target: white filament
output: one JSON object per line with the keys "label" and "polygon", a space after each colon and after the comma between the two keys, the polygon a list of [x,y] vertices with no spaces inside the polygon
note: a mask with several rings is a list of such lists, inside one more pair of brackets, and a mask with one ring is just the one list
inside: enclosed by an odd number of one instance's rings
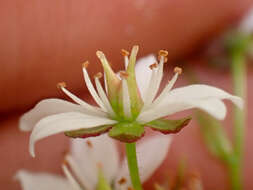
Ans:
{"label": "white filament", "polygon": [[99,77],[95,77],[95,82],[97,89],[99,95],[102,101],[106,108],[108,113],[112,116],[116,115],[115,114],[107,97],[104,91],[98,78]]}
{"label": "white filament", "polygon": [[163,100],[173,87],[177,79],[179,74],[177,73],[176,72],[171,80],[163,90],[161,93],[155,100],[152,104],[151,107],[153,107],[157,105]]}
{"label": "white filament", "polygon": [[61,90],[75,102],[80,105],[84,107],[86,109],[100,116],[105,117],[106,115],[107,114],[100,109],[100,108],[93,106],[90,105],[76,96],[65,88],[63,87],[61,87]]}
{"label": "white filament", "polygon": [[129,63],[129,59],[128,56],[124,56],[124,61],[125,69],[126,71]]}
{"label": "white filament", "polygon": [[102,101],[99,97],[92,83],[85,67],[83,67],[84,81],[85,79],[86,85],[89,91],[93,98],[96,102],[101,108],[104,111],[106,111],[106,109]]}

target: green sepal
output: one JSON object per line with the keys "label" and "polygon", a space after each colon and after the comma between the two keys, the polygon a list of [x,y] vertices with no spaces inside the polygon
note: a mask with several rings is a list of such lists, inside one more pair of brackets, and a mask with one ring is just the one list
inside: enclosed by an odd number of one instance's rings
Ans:
{"label": "green sepal", "polygon": [[101,126],[90,128],[85,128],[77,130],[70,131],[64,132],[65,135],[69,137],[76,138],[84,138],[88,137],[97,136],[107,132],[111,127],[112,129],[112,126],[110,125],[104,125],[106,126]]}
{"label": "green sepal", "polygon": [[133,46],[129,60],[129,63],[127,69],[128,76],[127,79],[129,94],[130,96],[132,115],[133,113],[133,117],[137,117],[143,105],[143,102],[140,95],[137,84],[136,79],[135,70],[136,58],[138,51],[139,47],[135,45],[136,46]]}
{"label": "green sepal", "polygon": [[112,190],[112,189],[109,184],[105,178],[103,171],[100,169],[99,168],[98,177],[98,182],[96,188],[96,190]]}
{"label": "green sepal", "polygon": [[160,132],[165,134],[176,133],[178,132],[190,122],[191,118],[192,117],[188,117],[181,119],[177,120],[173,120],[161,119],[154,120],[146,124],[149,127],[154,130],[160,131]]}
{"label": "green sepal", "polygon": [[144,126],[141,125],[136,122],[122,122],[117,124],[108,132],[109,136],[120,141],[129,143],[134,142],[141,138],[144,134],[145,133]]}
{"label": "green sepal", "polygon": [[203,136],[205,142],[210,152],[215,156],[223,160],[224,161],[228,161],[230,156],[233,152],[231,143],[228,139],[223,127],[220,121],[219,121],[207,114],[203,112],[199,111],[197,111],[197,118],[200,126],[200,130]]}

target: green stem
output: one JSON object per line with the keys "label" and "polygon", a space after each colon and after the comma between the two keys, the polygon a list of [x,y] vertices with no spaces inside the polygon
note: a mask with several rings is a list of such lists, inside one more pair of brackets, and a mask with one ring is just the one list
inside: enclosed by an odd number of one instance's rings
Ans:
{"label": "green stem", "polygon": [[[236,158],[233,162],[228,165],[229,167],[230,172],[231,188],[234,190],[239,190],[243,189],[242,183],[243,169],[243,154],[244,150],[245,118],[245,112],[246,108],[243,110],[238,109],[240,108],[235,107],[234,110],[234,157]],[[231,55],[232,60],[231,69],[233,79],[234,89],[234,94],[241,97],[246,101],[246,69],[244,52],[240,51],[234,51]],[[245,105],[247,105],[246,102]]]}
{"label": "green stem", "polygon": [[126,143],[126,153],[128,162],[128,166],[131,179],[134,190],[142,190],[142,187],[139,174],[137,159],[136,152],[136,144],[134,143]]}
{"label": "green stem", "polygon": [[233,162],[228,163],[229,178],[230,182],[230,186],[231,190],[241,190],[243,189],[242,176],[242,171],[241,164],[238,160],[234,160]]}

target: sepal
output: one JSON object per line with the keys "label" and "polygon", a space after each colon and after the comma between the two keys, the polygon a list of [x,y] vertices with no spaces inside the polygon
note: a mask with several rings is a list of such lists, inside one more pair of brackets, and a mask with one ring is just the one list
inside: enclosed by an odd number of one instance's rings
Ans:
{"label": "sepal", "polygon": [[123,122],[115,125],[109,132],[109,136],[117,140],[128,143],[134,142],[141,138],[144,134],[145,133],[144,126],[141,125],[135,122],[130,123],[128,122]]}
{"label": "sepal", "polygon": [[76,138],[84,138],[98,136],[109,131],[112,127],[111,125],[104,125],[106,126],[101,126],[90,128],[85,128],[77,130],[70,131],[64,132],[65,135],[69,137]]}
{"label": "sepal", "polygon": [[191,118],[192,117],[188,117],[181,119],[177,120],[173,120],[161,119],[154,120],[146,124],[149,127],[154,130],[159,131],[164,134],[176,133],[178,132],[190,122]]}

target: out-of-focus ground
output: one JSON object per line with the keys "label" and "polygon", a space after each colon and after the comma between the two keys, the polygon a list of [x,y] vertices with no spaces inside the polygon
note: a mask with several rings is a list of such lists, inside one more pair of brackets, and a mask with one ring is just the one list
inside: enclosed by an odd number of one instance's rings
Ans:
{"label": "out-of-focus ground", "polygon": [[[121,48],[130,49],[133,44],[140,44],[140,57],[161,49],[168,49],[170,60],[186,57],[219,33],[246,11],[249,7],[251,0],[209,0],[205,1],[197,0],[193,3],[186,0],[178,1],[168,1],[164,0],[154,1],[132,1],[116,2],[100,1],[48,1],[30,1],[23,2],[16,0],[12,1],[0,1],[0,19],[1,23],[0,36],[1,43],[0,48],[0,114],[0,183],[2,189],[11,189],[16,190],[20,189],[19,184],[12,179],[17,169],[24,168],[38,172],[42,171],[56,173],[61,173],[61,164],[64,153],[68,147],[68,139],[63,135],[55,135],[36,144],[37,155],[36,159],[31,158],[28,152],[29,133],[21,133],[18,129],[18,119],[22,113],[43,98],[59,96],[61,94],[55,87],[56,83],[63,80],[67,82],[69,89],[87,99],[86,88],[82,78],[81,63],[88,58],[92,63],[89,71],[93,74],[101,70],[95,55],[97,48],[104,50],[115,69],[123,67],[122,58],[119,53]],[[227,181],[224,171],[224,167],[208,154],[201,140],[197,124],[194,118],[190,125],[181,132],[175,136],[170,152],[166,160],[149,182],[145,184],[145,189],[152,189],[151,183],[155,181],[160,182],[167,171],[174,171],[180,159],[185,158],[190,168],[199,171],[206,190],[227,189]],[[229,72],[223,72],[208,67],[205,60],[196,61],[186,58],[199,78],[203,83],[218,86],[232,93],[231,81]],[[253,171],[253,152],[250,148],[253,143],[251,136],[252,131],[250,124],[253,118],[252,102],[250,98],[253,94],[252,88],[253,78],[252,70],[248,72],[248,125],[246,133],[245,168],[245,190],[253,190],[253,184],[251,178]],[[224,123],[227,129],[231,129],[231,113],[229,113]],[[178,87],[189,83],[182,75],[176,85]],[[227,110],[233,110],[230,102]]]}

